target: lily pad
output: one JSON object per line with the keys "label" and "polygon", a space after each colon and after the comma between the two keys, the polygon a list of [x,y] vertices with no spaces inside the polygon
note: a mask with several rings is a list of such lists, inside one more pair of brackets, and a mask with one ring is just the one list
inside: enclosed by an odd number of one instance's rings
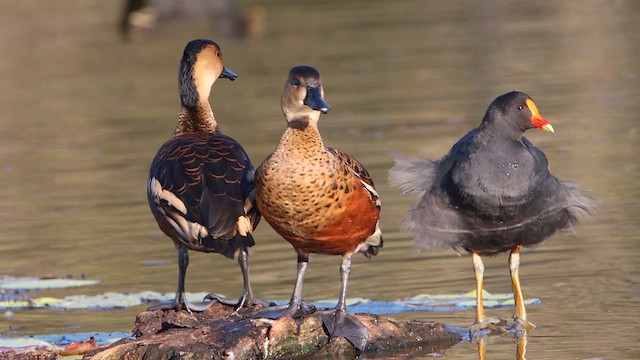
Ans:
{"label": "lily pad", "polygon": [[6,277],[0,281],[0,289],[9,290],[31,290],[54,289],[78,287],[98,284],[101,281],[97,280],[77,279],[61,278],[43,279],[35,277]]}
{"label": "lily pad", "polygon": [[83,332],[81,333],[51,334],[14,337],[0,337],[0,349],[21,349],[38,348],[53,351],[61,350],[66,346],[74,342],[81,342],[86,341],[92,338],[97,345],[105,345],[113,343],[122,339],[132,337],[130,333],[118,332]]}
{"label": "lily pad", "polygon": [[[471,309],[475,309],[475,291],[458,294],[422,294],[397,301],[374,301],[369,299],[357,298],[347,299],[347,304],[350,312],[357,313],[365,313],[382,315],[387,314],[410,312],[434,312],[457,311]],[[484,304],[485,308],[514,307],[513,294],[492,294],[483,290]],[[337,302],[337,300],[325,300],[319,301],[312,303],[318,308],[329,308],[334,307]],[[542,303],[539,299],[534,298],[525,300],[525,305],[534,305]],[[282,304],[287,303],[284,301],[274,301],[278,304]]]}
{"label": "lily pad", "polygon": [[[15,301],[6,301],[0,302],[0,309],[33,309],[42,308],[62,310],[77,309],[85,309],[94,310],[124,308],[142,305],[150,303],[168,302],[174,299],[174,293],[163,293],[146,291],[142,292],[125,294],[112,292],[93,296],[81,295],[68,296],[60,299],[47,297]],[[458,294],[422,294],[397,301],[375,301],[363,298],[347,298],[347,303],[350,312],[358,313],[387,314],[410,312],[457,311],[475,308],[475,292]],[[484,291],[484,304],[486,308],[507,307],[514,307],[513,294],[493,294]],[[337,300],[324,300],[313,302],[317,308],[331,308],[337,304]],[[200,302],[208,293],[188,293],[187,297],[190,302]],[[526,305],[540,304],[540,300],[535,298],[524,301]],[[285,300],[272,301],[277,304],[286,304]]]}
{"label": "lily pad", "polygon": [[[89,296],[87,295],[75,295],[58,298],[46,297],[0,301],[0,309],[10,309],[14,310],[25,309],[34,309],[43,308],[60,310],[81,309],[96,310],[126,308],[154,302],[168,302],[174,299],[175,293],[163,293],[147,291],[136,293],[122,293],[110,292],[98,295]],[[203,292],[201,293],[191,293],[187,294],[187,299],[191,302],[200,302],[208,294]]]}

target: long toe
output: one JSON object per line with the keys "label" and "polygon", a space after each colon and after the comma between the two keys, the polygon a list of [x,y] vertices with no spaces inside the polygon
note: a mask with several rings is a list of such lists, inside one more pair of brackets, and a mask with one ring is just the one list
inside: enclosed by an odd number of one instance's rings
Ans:
{"label": "long toe", "polygon": [[175,303],[174,301],[170,301],[172,302],[154,305],[147,308],[147,311],[166,310],[174,310],[178,311],[183,309],[183,306]]}
{"label": "long toe", "polygon": [[152,306],[146,309],[148,311],[163,310],[173,310],[177,311],[186,310],[190,312],[201,312],[206,310],[210,308],[216,301],[206,301],[199,303],[195,304],[188,302],[184,293],[172,301],[168,303],[164,303]]}
{"label": "long toe", "polygon": [[183,293],[177,293],[175,299],[167,303],[158,304],[147,308],[147,311],[164,310],[171,310],[180,311],[186,309],[188,309],[186,297],[186,294],[182,292]]}
{"label": "long toe", "polygon": [[191,313],[196,312],[201,312],[205,311],[211,307],[215,302],[213,301],[202,301],[204,302],[194,304],[187,301],[186,294],[183,293],[181,296],[176,299],[180,304],[184,304],[185,305],[180,305],[180,308],[186,308],[187,311]]}
{"label": "long toe", "polygon": [[216,301],[206,301],[199,303],[195,304],[187,302],[186,303],[187,310],[190,312],[201,312],[205,311],[211,307],[215,302]]}
{"label": "long toe", "polygon": [[320,313],[321,318],[331,338],[338,337],[344,337],[356,348],[362,352],[365,348],[369,338],[368,330],[355,316],[349,315],[343,310],[329,310]]}
{"label": "long toe", "polygon": [[478,335],[499,334],[504,333],[508,331],[507,326],[507,321],[499,318],[486,318],[485,320],[475,323],[469,327],[470,330],[473,336]]}
{"label": "long toe", "polygon": [[526,333],[536,327],[536,325],[532,323],[525,319],[518,318],[514,318],[515,322],[510,330],[514,332],[517,335],[522,335]]}
{"label": "long toe", "polygon": [[243,308],[248,308],[257,306],[265,308],[277,305],[275,303],[255,298],[256,297],[248,296],[246,294],[240,297],[235,306],[237,312]]}
{"label": "long toe", "polygon": [[235,307],[242,306],[240,303],[243,299],[244,298],[240,298],[240,300],[232,299],[220,294],[214,293],[209,293],[204,297],[203,301],[208,302],[206,301],[217,302],[226,305]]}

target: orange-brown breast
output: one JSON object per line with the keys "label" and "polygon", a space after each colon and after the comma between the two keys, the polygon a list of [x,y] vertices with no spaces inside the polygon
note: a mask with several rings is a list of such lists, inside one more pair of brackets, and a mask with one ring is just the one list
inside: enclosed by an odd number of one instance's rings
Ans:
{"label": "orange-brown breast", "polygon": [[346,164],[322,147],[322,151],[318,153],[304,153],[293,150],[279,154],[275,153],[262,164],[256,174],[256,197],[259,210],[267,222],[299,251],[306,253],[316,253],[334,255],[341,255],[352,252],[375,231],[380,211],[359,179],[351,172]]}

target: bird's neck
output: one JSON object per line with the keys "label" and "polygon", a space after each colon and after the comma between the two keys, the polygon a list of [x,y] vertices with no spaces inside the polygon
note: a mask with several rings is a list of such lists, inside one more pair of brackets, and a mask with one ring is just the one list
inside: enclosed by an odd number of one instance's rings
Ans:
{"label": "bird's neck", "polygon": [[479,128],[479,134],[483,134],[481,136],[488,141],[504,141],[506,140],[515,142],[519,142],[524,135],[524,131],[493,121],[484,121]]}
{"label": "bird's neck", "polygon": [[[281,138],[279,143],[274,152],[286,157],[291,157],[292,159],[299,158],[299,154],[303,157],[307,157],[311,156],[315,153],[324,152],[325,148],[317,126],[317,121],[306,117],[294,120],[290,120],[286,129]],[[290,155],[296,154],[295,157]]]}
{"label": "bird's neck", "polygon": [[220,131],[213,114],[212,108],[208,101],[198,101],[195,106],[191,107],[182,106],[178,116],[178,123],[174,133],[174,137],[190,133],[217,133]]}

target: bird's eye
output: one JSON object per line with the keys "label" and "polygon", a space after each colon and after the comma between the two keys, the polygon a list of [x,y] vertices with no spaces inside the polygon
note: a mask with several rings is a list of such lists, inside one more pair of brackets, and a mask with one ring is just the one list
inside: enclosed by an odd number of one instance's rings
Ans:
{"label": "bird's eye", "polygon": [[300,86],[300,82],[299,80],[294,78],[292,81],[292,84],[296,87]]}
{"label": "bird's eye", "polygon": [[216,55],[217,57],[222,58],[222,52],[219,50],[217,50]]}
{"label": "bird's eye", "polygon": [[521,111],[525,108],[521,105],[520,105],[516,108],[520,111]]}

